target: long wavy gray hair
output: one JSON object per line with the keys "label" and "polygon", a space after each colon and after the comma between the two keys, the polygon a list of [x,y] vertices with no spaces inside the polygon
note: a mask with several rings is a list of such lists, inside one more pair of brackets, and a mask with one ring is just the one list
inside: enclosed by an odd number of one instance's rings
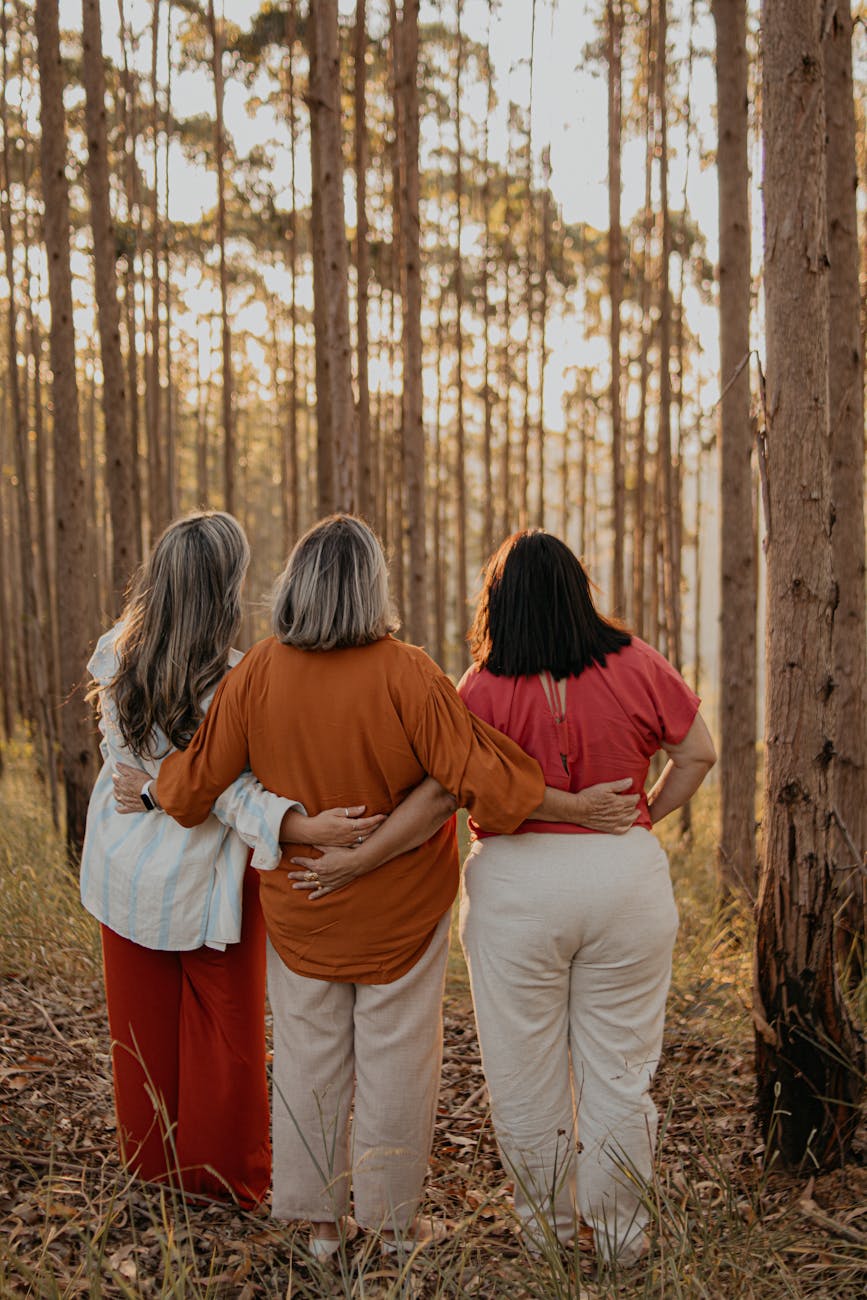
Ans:
{"label": "long wavy gray hair", "polygon": [[241,525],[227,513],[206,510],[174,521],[167,527],[139,571],[121,618],[123,628],[117,643],[119,667],[106,689],[112,693],[124,742],[138,755],[157,757],[159,729],[174,748],[185,749],[202,718],[202,702],[226,673],[229,650],[240,628],[242,616],[241,589],[250,559],[249,545]]}
{"label": "long wavy gray hair", "polygon": [[377,536],[363,520],[347,514],[336,514],[319,521],[298,540],[275,586],[271,624],[278,641],[303,649],[321,651],[365,645],[378,640],[399,626],[390,600],[387,565]]}

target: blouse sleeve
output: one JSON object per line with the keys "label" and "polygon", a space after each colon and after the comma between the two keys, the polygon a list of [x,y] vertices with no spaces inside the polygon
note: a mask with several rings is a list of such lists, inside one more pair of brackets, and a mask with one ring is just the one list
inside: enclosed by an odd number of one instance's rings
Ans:
{"label": "blouse sleeve", "polygon": [[468,711],[445,674],[438,674],[426,683],[425,700],[412,736],[414,750],[423,768],[454,795],[459,806],[466,807],[478,823],[492,833],[510,834],[540,805],[546,785],[539,764],[511,740]]}
{"label": "blouse sleeve", "polygon": [[251,771],[246,771],[215,800],[212,810],[220,822],[234,830],[246,845],[253,850],[251,865],[258,870],[273,870],[280,864],[282,853],[279,841],[280,828],[284,814],[292,809],[306,815],[306,810],[303,804],[274,794],[265,789]]}
{"label": "blouse sleeve", "polygon": [[246,682],[243,663],[225,677],[216,691],[212,704],[186,750],[171,753],[162,762],[156,787],[158,800],[163,809],[182,825],[188,827],[200,824],[207,818],[215,801],[241,774],[249,765],[249,757],[243,703]]}
{"label": "blouse sleeve", "polygon": [[660,652],[645,644],[644,665],[647,687],[652,709],[657,739],[660,746],[675,745],[683,741],[693,722],[699,709],[701,699],[691,689],[681,675]]}

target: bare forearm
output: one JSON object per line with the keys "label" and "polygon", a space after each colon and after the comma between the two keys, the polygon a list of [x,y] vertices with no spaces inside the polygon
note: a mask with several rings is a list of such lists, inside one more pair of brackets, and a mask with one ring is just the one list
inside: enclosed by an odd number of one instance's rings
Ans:
{"label": "bare forearm", "polygon": [[713,763],[702,758],[677,764],[670,760],[648,795],[648,805],[652,824],[657,823],[685,804],[697,790]]}
{"label": "bare forearm", "polygon": [[361,857],[362,875],[384,864],[400,854],[408,852],[428,840],[456,810],[455,798],[433,778],[428,777],[410,793],[366,842],[352,851]]}
{"label": "bare forearm", "polygon": [[599,783],[574,793],[546,786],[545,794],[539,808],[530,815],[530,819],[573,824],[604,833],[623,834],[633,825],[637,815],[638,795],[629,792],[632,784],[630,778],[623,778],[615,781]]}

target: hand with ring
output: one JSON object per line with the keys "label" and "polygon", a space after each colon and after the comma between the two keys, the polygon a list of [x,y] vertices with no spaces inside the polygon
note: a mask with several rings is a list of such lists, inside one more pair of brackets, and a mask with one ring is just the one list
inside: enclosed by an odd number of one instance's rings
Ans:
{"label": "hand with ring", "polygon": [[[316,815],[305,818],[303,832],[299,833],[294,842],[320,846],[349,846],[363,843],[368,837],[385,819],[384,813],[364,818],[365,805],[328,809]],[[290,838],[281,833],[281,840]]]}
{"label": "hand with ring", "polygon": [[308,898],[313,901],[343,888],[364,872],[359,870],[355,846],[326,848],[318,858],[294,857],[290,860],[294,866],[301,869],[287,872],[293,889],[308,891]]}

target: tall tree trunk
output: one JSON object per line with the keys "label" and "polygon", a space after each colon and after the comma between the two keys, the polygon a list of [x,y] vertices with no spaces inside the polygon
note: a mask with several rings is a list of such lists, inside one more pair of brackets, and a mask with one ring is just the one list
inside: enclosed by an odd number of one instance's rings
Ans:
{"label": "tall tree trunk", "polygon": [[91,580],[87,564],[88,521],[79,429],[69,237],[70,215],[66,163],[66,132],[57,6],[54,0],[36,0],[35,12],[41,103],[41,172],[45,205],[44,226],[48,260],[51,313],[50,335],[53,394],[58,623],[62,631],[59,663],[62,695],[61,756],[66,798],[67,843],[73,851],[79,850],[83,840],[86,812],[95,769],[90,711],[84,696],[84,681],[93,624],[90,598]]}
{"label": "tall tree trunk", "polygon": [[236,508],[235,477],[235,462],[236,458],[233,419],[232,347],[228,305],[228,270],[226,256],[225,136],[223,115],[224,109],[223,30],[215,15],[214,0],[208,0],[208,22],[211,41],[211,61],[215,98],[215,160],[217,175],[217,236],[219,259],[220,317],[221,323],[223,455],[224,499],[226,512],[233,513]]}
{"label": "tall tree trunk", "polygon": [[[124,279],[124,305],[127,379],[126,388],[130,438],[133,454],[133,525],[137,539],[137,552],[142,555],[142,516],[141,477],[139,460],[140,442],[139,434],[140,424],[136,314],[137,281],[135,249],[132,245],[127,249]],[[141,208],[140,175],[136,157],[138,134],[138,110],[135,84],[129,67],[128,34],[123,0],[118,0],[118,8],[122,59],[121,82],[123,98],[124,168],[123,176],[126,219],[131,236],[133,230],[139,231],[141,226]]]}
{"label": "tall tree trunk", "polygon": [[608,76],[608,183],[609,225],[608,258],[610,314],[610,392],[612,455],[613,561],[612,599],[614,612],[621,616],[625,613],[624,560],[625,476],[624,469],[621,392],[621,309],[622,291],[621,170],[622,99],[622,42],[623,20],[620,0],[606,0],[606,23]]}
{"label": "tall tree trunk", "polygon": [[[856,142],[852,68],[852,20],[848,0],[837,0],[832,23],[824,42],[827,137],[827,194],[830,268],[829,277],[829,379],[831,450],[831,490],[834,512],[832,536],[834,576],[838,593],[833,642],[833,675],[837,690],[838,727],[835,742],[837,756],[835,813],[849,840],[848,853],[862,864],[867,846],[867,701],[864,696],[867,667],[867,632],[865,626],[864,425],[864,365],[860,320]],[[845,894],[853,894],[846,929],[860,938],[852,975],[863,974],[867,893],[864,876],[856,871],[843,877]]]}
{"label": "tall tree trunk", "polygon": [[147,346],[149,350],[146,384],[146,412],[148,431],[148,508],[151,542],[160,534],[168,521],[161,423],[160,288],[161,284],[159,247],[160,241],[159,182],[159,97],[158,74],[159,28],[160,0],[152,0],[151,43],[151,131],[153,152],[151,222],[149,245],[150,277],[150,313],[147,322]]}
{"label": "tall tree trunk", "polygon": [[367,190],[367,172],[369,164],[369,149],[366,95],[366,0],[356,0],[353,73],[354,79],[356,200],[357,216],[355,250],[356,257],[357,305],[358,445],[359,467],[359,512],[375,524],[376,520],[373,508],[373,477],[371,457],[369,372],[369,325],[368,314],[370,271],[370,252],[368,242]]}
{"label": "tall tree trunk", "polygon": [[106,449],[105,472],[111,518],[112,546],[110,587],[113,614],[119,613],[129,576],[140,561],[140,539],[137,535],[134,502],[134,448],[130,434],[120,333],[120,311],[117,297],[115,228],[110,208],[106,98],[99,0],[82,0],[83,73],[86,93],[85,107],[88,145],[87,175],[89,185],[97,309],[103,379],[103,407]]}
{"label": "tall tree trunk", "polygon": [[650,349],[652,337],[650,259],[654,225],[652,200],[653,160],[655,149],[655,104],[654,99],[655,73],[654,69],[655,51],[654,0],[647,0],[644,79],[645,87],[644,119],[645,137],[645,188],[642,224],[642,244],[640,306],[639,408],[636,432],[635,470],[636,478],[633,532],[632,603],[632,621],[638,636],[645,637],[645,622],[647,557],[647,402],[650,373]]}
{"label": "tall tree trunk", "polygon": [[165,98],[164,170],[165,182],[163,257],[164,267],[163,289],[164,311],[165,395],[165,446],[167,515],[174,519],[178,510],[177,428],[173,371],[171,250],[170,185],[171,178],[170,157],[171,142],[173,45],[172,28],[173,9],[172,0],[167,0],[167,49],[168,53]]}
{"label": "tall tree trunk", "polygon": [[[484,405],[483,470],[484,479],[483,496],[482,549],[486,559],[493,549],[494,526],[493,438],[493,394],[491,370],[491,330],[490,275],[493,259],[491,243],[491,189],[490,124],[495,108],[493,63],[489,52],[486,62],[486,110],[483,134],[483,176],[481,196],[484,228],[482,252],[481,287],[483,322],[483,401]],[[491,32],[493,0],[488,0],[487,27],[489,46]]]}
{"label": "tall tree trunk", "polygon": [[15,475],[13,480],[18,530],[18,583],[21,595],[24,653],[21,657],[23,693],[20,701],[22,712],[28,722],[35,723],[38,697],[45,684],[37,680],[36,658],[41,650],[38,607],[34,570],[34,554],[31,521],[29,460],[26,429],[26,397],[23,402],[19,370],[17,280],[11,206],[11,172],[10,159],[13,154],[10,138],[6,91],[9,78],[7,9],[5,0],[0,0],[0,46],[2,50],[2,83],[0,87],[0,124],[4,144],[0,153],[0,217],[7,288],[6,318],[8,407],[11,426]]}
{"label": "tall tree trunk", "polygon": [[456,0],[455,119],[456,142],[455,155],[455,197],[456,219],[455,284],[456,410],[456,538],[457,546],[456,623],[461,635],[467,622],[468,610],[467,555],[466,450],[464,396],[464,338],[463,323],[464,285],[462,252],[464,175],[462,108],[462,83],[464,56],[463,13],[463,0]]}
{"label": "tall tree trunk", "polygon": [[[338,509],[354,512],[358,505],[358,431],[351,380],[351,351],[348,305],[348,256],[344,214],[340,61],[337,0],[320,0],[310,8],[307,29],[310,70],[308,95],[311,129],[315,324],[316,334],[317,406],[329,422],[320,427],[320,442],[326,437],[331,453],[324,460],[325,476],[319,482],[319,504],[322,514]],[[333,479],[330,483],[327,471],[329,460]]]}
{"label": "tall tree trunk", "polygon": [[288,427],[283,453],[286,532],[284,534],[284,551],[287,555],[300,532],[299,503],[300,484],[299,475],[298,387],[298,313],[297,290],[298,258],[298,226],[296,185],[297,157],[296,101],[295,86],[295,46],[297,31],[297,10],[295,0],[290,0],[287,16],[286,44],[287,54],[285,64],[287,80],[286,90],[288,103],[290,142],[290,176],[291,198],[289,270],[290,278],[290,301],[289,306],[290,340],[288,404]]}
{"label": "tall tree trunk", "polygon": [[[503,538],[510,533],[513,520],[511,490],[512,471],[511,460],[511,404],[512,382],[511,333],[512,318],[511,307],[511,278],[510,274],[512,247],[510,239],[507,233],[503,248],[502,264],[503,284],[503,306],[502,310],[503,338],[500,369],[502,392],[503,420],[500,477],[500,498],[502,510],[500,533]],[[504,178],[504,188],[508,197],[508,178]],[[505,216],[508,223],[508,208]]]}
{"label": "tall tree trunk", "polygon": [[[522,349],[522,411],[518,493],[518,525],[522,530],[529,525],[529,456],[531,421],[530,410],[530,366],[531,340],[535,313],[534,248],[535,229],[533,193],[532,111],[532,105],[528,110],[526,140],[525,195],[526,243],[524,266],[524,309],[526,321],[526,334]],[[533,6],[533,25],[535,28],[535,0]]]}
{"label": "tall tree trunk", "polygon": [[537,433],[538,451],[538,483],[536,525],[544,528],[546,508],[545,480],[546,476],[546,443],[544,409],[545,405],[545,380],[549,353],[548,338],[548,277],[551,255],[550,181],[551,177],[550,146],[546,146],[542,152],[541,228],[540,233],[539,284],[538,318],[539,326],[539,383]]}
{"label": "tall tree trunk", "polygon": [[756,766],[756,640],[757,582],[751,458],[750,383],[749,376],[750,252],[748,136],[748,59],[746,45],[746,0],[713,0],[713,15],[717,32],[716,49],[720,253],[719,276],[721,381],[720,470],[721,551],[720,652],[720,834],[718,862],[721,883],[726,891],[738,884],[754,895],[756,879],[755,804]]}
{"label": "tall tree trunk", "polygon": [[671,224],[668,198],[667,1],[659,0],[658,39],[656,69],[659,154],[660,204],[662,235],[660,281],[660,382],[658,456],[661,514],[660,527],[663,561],[663,596],[667,656],[677,667],[680,663],[680,603],[676,527],[675,474],[672,458],[671,431],[671,340],[672,308],[670,282]]}
{"label": "tall tree trunk", "polygon": [[819,6],[793,6],[782,0],[764,0],[763,97],[767,393],[764,441],[767,475],[767,555],[768,559],[764,864],[758,904],[754,1009],[759,1113],[769,1151],[777,1151],[787,1166],[833,1167],[845,1159],[857,1124],[865,1077],[865,1046],[854,1030],[839,989],[835,956],[834,830],[832,820],[837,697],[833,675],[833,637],[837,600],[832,568],[828,374],[829,277],[826,237],[825,128]]}
{"label": "tall tree trunk", "polygon": [[421,310],[422,296],[419,185],[418,26],[419,0],[403,0],[402,17],[393,23],[395,78],[395,112],[398,144],[401,271],[403,381],[402,425],[403,474],[405,486],[405,517],[408,534],[407,630],[410,640],[419,645],[427,641],[427,606],[425,500],[425,453],[423,415]]}

